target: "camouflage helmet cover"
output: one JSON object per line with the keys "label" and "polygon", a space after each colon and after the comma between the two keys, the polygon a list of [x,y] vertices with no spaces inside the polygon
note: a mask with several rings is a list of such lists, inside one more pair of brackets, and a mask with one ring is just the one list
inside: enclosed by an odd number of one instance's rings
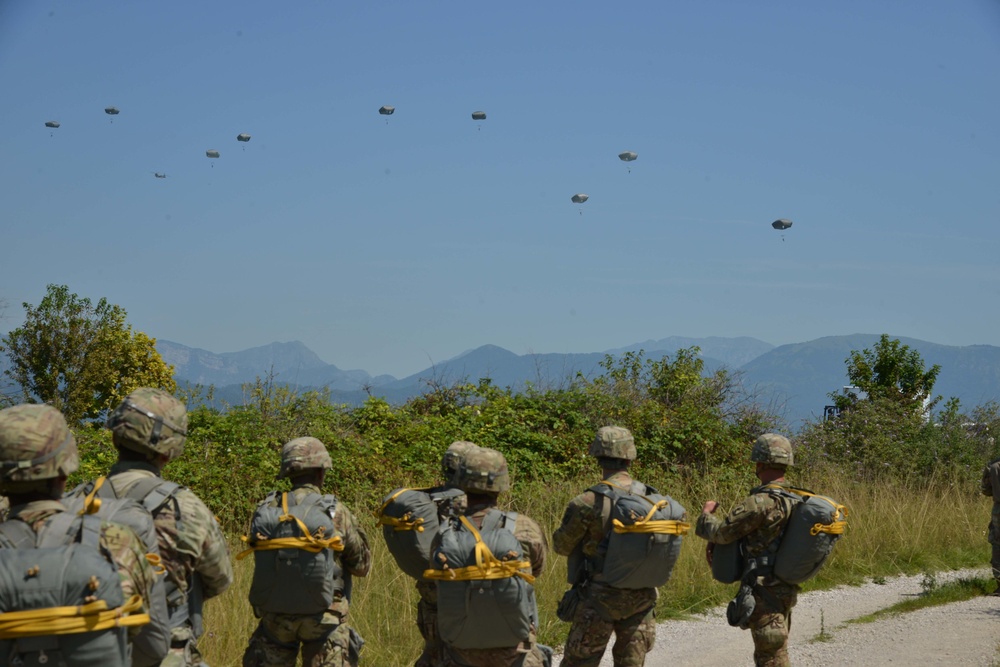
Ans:
{"label": "camouflage helmet cover", "polygon": [[75,439],[62,414],[52,406],[36,404],[23,404],[0,410],[0,493],[22,493],[36,490],[45,485],[38,483],[68,475],[77,470],[79,465],[78,452]]}
{"label": "camouflage helmet cover", "polygon": [[474,492],[499,493],[510,489],[510,479],[507,463],[502,453],[492,449],[478,446],[474,449],[470,449],[465,452],[464,458],[454,478],[454,485],[467,493]]}
{"label": "camouflage helmet cover", "polygon": [[442,458],[441,464],[442,472],[446,482],[450,482],[458,471],[467,453],[474,449],[478,449],[478,446],[471,442],[467,441],[456,441],[450,444]]}
{"label": "camouflage helmet cover", "polygon": [[182,455],[187,432],[188,418],[184,404],[164,390],[155,388],[140,388],[129,394],[124,400],[108,417],[107,426],[112,432],[114,445],[147,454],[164,455],[170,460]]}
{"label": "camouflage helmet cover", "polygon": [[606,426],[599,429],[589,449],[589,455],[596,457],[604,457],[622,459],[632,461],[638,456],[631,431],[622,427],[612,426]]}
{"label": "camouflage helmet cover", "polygon": [[320,469],[327,470],[332,468],[332,462],[324,444],[319,439],[312,437],[300,437],[290,441],[283,446],[281,456],[281,464],[277,478],[291,477],[313,469]]}
{"label": "camouflage helmet cover", "polygon": [[789,440],[782,435],[771,433],[765,433],[757,438],[754,444],[750,458],[752,462],[766,463],[772,465],[789,467],[793,465],[793,449]]}

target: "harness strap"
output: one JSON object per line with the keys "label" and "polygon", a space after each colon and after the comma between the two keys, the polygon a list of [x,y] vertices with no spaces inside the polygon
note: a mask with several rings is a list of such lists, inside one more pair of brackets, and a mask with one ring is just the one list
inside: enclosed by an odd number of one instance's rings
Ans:
{"label": "harness strap", "polygon": [[460,568],[431,569],[425,570],[423,577],[430,579],[452,581],[494,580],[510,578],[515,576],[519,577],[529,583],[534,583],[535,577],[530,573],[531,563],[525,560],[511,560],[503,561],[496,558],[482,538],[480,533],[467,517],[461,515],[460,520],[473,536],[476,542],[474,552],[476,564]]}
{"label": "harness strap", "polygon": [[[259,539],[252,542],[248,535],[241,536],[241,541],[248,543],[248,548],[236,555],[236,560],[241,560],[251,553],[257,551],[278,550],[288,548],[296,548],[314,553],[318,553],[326,549],[330,549],[336,552],[341,552],[345,548],[341,537],[336,535],[330,538],[323,538],[321,528],[316,536],[312,535],[302,520],[288,512],[288,493],[283,491],[281,502],[283,514],[278,518],[281,523],[294,521],[302,535],[296,537],[290,537],[267,539]],[[292,505],[295,506],[295,499],[293,494],[292,499]]]}
{"label": "harness strap", "polygon": [[398,518],[384,515],[385,509],[402,494],[408,491],[427,491],[427,489],[421,489],[401,488],[384,502],[375,514],[378,521],[378,525],[392,526],[395,531],[410,531],[425,532],[423,517],[412,519],[412,513],[406,512],[403,516]]}
{"label": "harness strap", "polygon": [[[624,492],[632,496],[641,498],[652,506],[644,517],[636,520],[631,524],[625,524],[619,519],[612,519],[613,531],[619,534],[633,533],[642,534],[652,534],[685,535],[689,532],[691,527],[690,523],[676,520],[653,520],[652,517],[660,510],[669,505],[667,500],[655,501],[645,495],[634,493],[628,489],[607,481],[602,481],[598,485],[604,485]],[[617,502],[617,497],[609,497],[612,502]]]}
{"label": "harness strap", "polygon": [[142,597],[136,593],[120,607],[109,609],[105,600],[98,600],[79,606],[67,606],[8,612],[0,615],[0,640],[50,635],[62,635],[101,631],[118,627],[127,627],[144,625],[150,623],[150,617],[147,613],[132,614],[143,607]]}
{"label": "harness strap", "polygon": [[834,519],[830,524],[817,523],[812,526],[809,533],[814,536],[818,535],[820,532],[835,535],[842,535],[846,530],[847,524],[848,508],[829,497],[814,493],[808,490],[792,487],[785,487],[773,484],[767,484],[761,488],[781,491],[805,497],[815,497],[827,501],[835,508]]}

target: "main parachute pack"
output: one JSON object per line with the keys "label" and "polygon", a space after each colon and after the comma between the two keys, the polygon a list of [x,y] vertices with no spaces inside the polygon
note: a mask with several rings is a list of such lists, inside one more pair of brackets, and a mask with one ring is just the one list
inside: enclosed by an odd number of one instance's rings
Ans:
{"label": "main parachute pack", "polygon": [[458,489],[432,488],[420,489],[398,488],[384,498],[377,515],[387,547],[403,573],[417,580],[425,580],[424,572],[428,569],[433,541],[438,534],[440,518],[452,513],[452,508],[464,500],[465,493]]}

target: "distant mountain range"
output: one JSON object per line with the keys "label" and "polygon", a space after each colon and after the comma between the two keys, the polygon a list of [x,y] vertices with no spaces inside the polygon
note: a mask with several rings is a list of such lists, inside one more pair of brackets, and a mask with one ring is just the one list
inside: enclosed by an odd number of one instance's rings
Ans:
{"label": "distant mountain range", "polygon": [[[448,384],[463,380],[474,382],[488,376],[495,385],[520,390],[529,383],[542,388],[566,387],[579,373],[589,379],[601,374],[600,362],[607,356],[643,349],[646,357],[655,359],[695,345],[700,348],[707,373],[723,367],[737,373],[743,386],[757,396],[758,401],[778,411],[796,429],[803,420],[819,418],[830,401],[827,395],[847,384],[845,360],[853,350],[872,348],[879,338],[876,333],[829,337],[777,347],[753,338],[699,338],[667,337],[594,353],[559,353],[518,355],[494,345],[485,345],[399,380],[389,375],[373,376],[362,370],[344,370],[324,362],[301,342],[277,343],[238,352],[218,354],[162,340],[156,344],[165,361],[173,365],[178,383],[214,384],[216,398],[234,404],[243,401],[241,384],[272,373],[274,381],[303,389],[328,387],[335,401],[358,405],[371,394],[399,404],[426,391],[429,383]],[[978,345],[961,347],[944,345],[891,335],[918,352],[928,366],[938,363],[942,368],[934,391],[937,395],[958,397],[967,409],[1000,398],[1000,346]]]}

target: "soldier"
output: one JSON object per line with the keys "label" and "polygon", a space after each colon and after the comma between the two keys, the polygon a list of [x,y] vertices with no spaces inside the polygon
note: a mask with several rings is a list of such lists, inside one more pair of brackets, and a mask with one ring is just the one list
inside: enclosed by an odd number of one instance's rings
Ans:
{"label": "soldier", "polygon": [[190,667],[204,664],[196,640],[202,633],[202,602],[224,592],[233,581],[233,570],[227,543],[215,516],[193,491],[161,477],[162,471],[169,462],[182,454],[187,433],[187,411],[180,401],[161,389],[141,388],[132,392],[110,415],[107,422],[118,457],[105,482],[118,498],[132,498],[145,506],[154,517],[160,552],[167,578],[167,592],[171,629],[171,648],[161,667]]}
{"label": "soldier", "polygon": [[451,517],[436,538],[430,568],[424,575],[438,581],[438,627],[444,645],[442,667],[547,667],[551,661],[551,649],[537,644],[538,615],[532,583],[543,569],[548,547],[543,533],[535,521],[521,514],[497,510],[498,494],[511,488],[507,465],[502,453],[491,449],[476,447],[467,450],[455,476],[455,485],[466,493],[468,505],[461,517]]}
{"label": "soldier", "polygon": [[[417,624],[424,642],[424,647],[421,655],[415,663],[415,667],[437,667],[443,660],[443,648],[438,627],[437,586],[435,581],[417,580],[416,588],[420,597],[417,609]],[[444,484],[429,490],[429,493],[456,488],[453,484],[466,452],[478,446],[468,441],[454,441],[447,449],[442,459],[442,473]],[[465,495],[451,499],[447,499],[438,504],[439,522],[447,521],[449,517],[463,514],[467,506]]]}
{"label": "soldier", "polygon": [[[742,552],[747,560],[768,556],[781,536],[794,507],[789,499],[766,491],[765,485],[788,487],[785,480],[786,468],[793,466],[793,451],[790,442],[781,435],[768,433],[757,438],[750,457],[761,485],[751,490],[750,496],[737,505],[722,519],[715,512],[719,504],[713,500],[706,501],[696,525],[696,534],[708,541],[706,555],[710,566],[715,545],[730,544],[742,539]],[[799,586],[782,582],[769,573],[751,578],[752,600],[738,595],[734,611],[737,617],[752,608],[752,612],[739,626],[750,629],[755,648],[754,659],[756,667],[786,667],[790,665],[787,648],[792,609],[796,603]]]}
{"label": "soldier", "polygon": [[984,495],[993,497],[993,503],[990,522],[988,528],[988,540],[991,545],[992,554],[991,561],[992,571],[994,578],[997,582],[997,588],[991,595],[1000,596],[1000,458],[992,461],[985,466],[982,477],[981,491]]}
{"label": "soldier", "polygon": [[250,548],[236,557],[241,558],[251,551],[255,552],[255,569],[249,596],[255,614],[260,621],[243,656],[243,667],[294,667],[301,646],[302,664],[312,667],[356,667],[363,640],[347,623],[352,576],[367,576],[371,563],[371,553],[366,535],[349,509],[334,496],[321,492],[327,471],[333,465],[324,443],[315,438],[302,436],[283,445],[278,478],[291,478],[292,490],[286,493],[272,492],[260,503],[251,520],[246,540]]}
{"label": "soldier", "polygon": [[[29,608],[0,607],[5,627],[0,646],[0,664],[43,664],[50,661],[68,667],[127,667],[130,663],[125,632],[133,636],[150,619],[146,613],[155,574],[145,555],[140,538],[128,527],[100,521],[95,515],[70,513],[60,500],[65,490],[67,476],[79,467],[76,442],[61,413],[50,406],[24,404],[0,410],[0,492],[10,497],[11,507],[9,519],[0,525],[0,549],[13,549],[0,556],[0,571],[9,567],[18,573],[18,577],[9,572],[0,577],[0,601],[33,601],[30,618],[17,618]],[[52,634],[38,634],[38,626],[43,623],[54,629]],[[44,617],[47,608],[60,613]],[[75,608],[77,612],[69,617],[64,611]]]}
{"label": "soldier", "polygon": [[[556,553],[569,557],[569,576],[574,587],[569,596],[578,596],[575,611],[565,614],[564,620],[571,620],[572,624],[566,644],[562,667],[597,667],[613,632],[617,638],[612,651],[615,667],[641,667],[655,640],[655,624],[654,611],[657,595],[656,587],[625,589],[609,585],[603,580],[604,556],[612,526],[609,497],[594,487],[573,499],[565,511],[560,527],[553,533],[553,546]],[[633,437],[627,429],[608,425],[599,429],[587,453],[598,460],[605,484],[646,495],[647,486],[631,479],[628,468],[637,455]]]}

